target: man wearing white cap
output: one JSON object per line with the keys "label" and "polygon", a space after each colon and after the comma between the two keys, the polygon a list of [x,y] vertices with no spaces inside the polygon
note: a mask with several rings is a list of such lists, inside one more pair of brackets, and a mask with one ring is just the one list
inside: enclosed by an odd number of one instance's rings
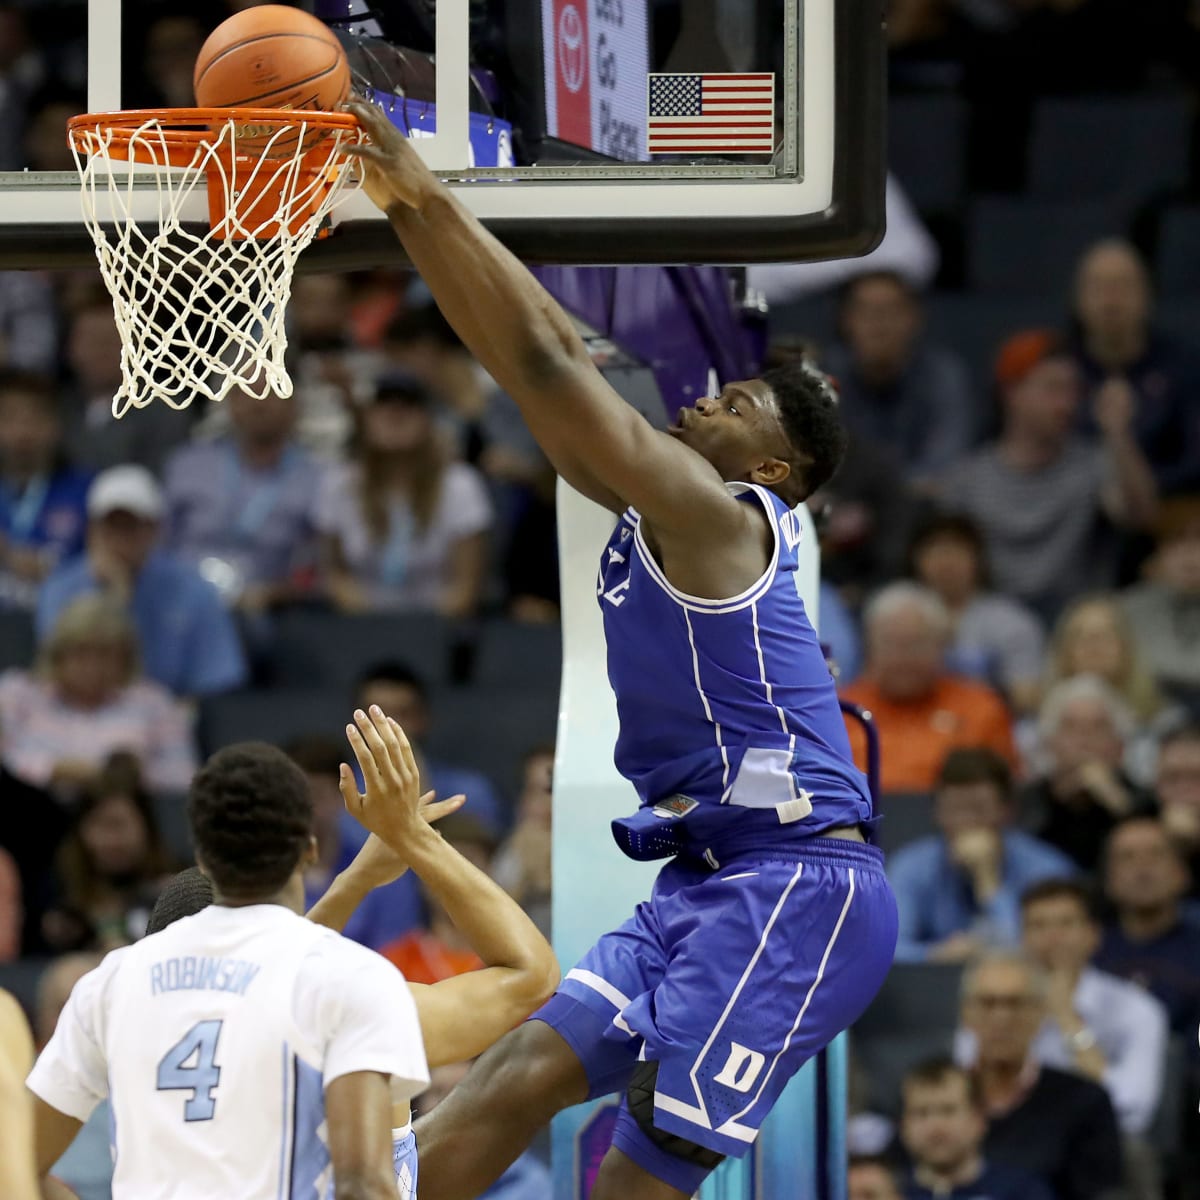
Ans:
{"label": "man wearing white cap", "polygon": [[196,696],[231,690],[246,682],[247,669],[238,633],[215,588],[192,567],[157,549],[165,503],[154,475],[142,466],[125,465],[108,468],[95,478],[87,497],[89,523],[86,554],[56,571],[45,583],[38,600],[37,623],[39,638],[46,634],[63,608],[79,595],[103,589],[130,607],[138,633],[145,674],[182,696]]}

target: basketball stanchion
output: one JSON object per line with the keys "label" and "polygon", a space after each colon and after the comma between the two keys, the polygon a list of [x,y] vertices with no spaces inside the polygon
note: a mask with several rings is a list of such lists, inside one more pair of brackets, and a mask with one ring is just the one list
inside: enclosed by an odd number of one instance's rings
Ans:
{"label": "basketball stanchion", "polygon": [[[235,386],[256,397],[293,392],[285,361],[285,314],[297,257],[314,239],[328,232],[330,213],[356,184],[357,174],[344,149],[363,138],[355,117],[338,112],[237,108],[136,110],[75,116],[67,131],[80,175],[85,226],[92,236],[123,344],[121,385],[113,400],[114,417],[158,399],[180,410],[199,395],[218,401]],[[142,195],[149,180],[157,200],[150,217],[135,216],[134,194]],[[206,193],[208,224],[185,217]]]}

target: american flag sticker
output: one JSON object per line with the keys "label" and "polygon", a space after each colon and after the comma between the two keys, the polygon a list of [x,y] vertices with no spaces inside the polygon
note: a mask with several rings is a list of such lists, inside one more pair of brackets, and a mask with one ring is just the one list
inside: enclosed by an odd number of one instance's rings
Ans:
{"label": "american flag sticker", "polygon": [[772,154],[775,146],[774,123],[775,79],[774,73],[706,73],[702,74],[652,73],[648,75],[648,150],[650,154]]}

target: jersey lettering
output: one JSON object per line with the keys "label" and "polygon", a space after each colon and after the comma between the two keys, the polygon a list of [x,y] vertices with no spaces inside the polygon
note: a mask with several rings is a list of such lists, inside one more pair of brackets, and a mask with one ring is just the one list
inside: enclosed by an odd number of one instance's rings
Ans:
{"label": "jersey lettering", "polygon": [[784,511],[779,518],[779,526],[786,545],[789,550],[794,550],[799,544],[802,538],[802,526],[794,512]]}
{"label": "jersey lettering", "polygon": [[203,956],[186,956],[181,958],[171,958],[151,966],[151,991],[153,995],[180,990],[208,990],[232,992],[243,995],[260,971],[262,966],[247,961]]}
{"label": "jersey lettering", "polygon": [[215,1062],[217,1046],[223,1024],[222,1020],[207,1020],[197,1023],[163,1058],[158,1065],[156,1085],[158,1091],[189,1090],[193,1093],[184,1106],[184,1118],[186,1122],[211,1120],[215,1113],[215,1100],[212,1094],[220,1082],[221,1069]]}
{"label": "jersey lettering", "polygon": [[756,1081],[765,1063],[765,1057],[762,1053],[752,1050],[734,1042],[731,1047],[727,1061],[720,1072],[715,1077],[715,1081],[740,1093],[747,1093]]}
{"label": "jersey lettering", "polygon": [[603,600],[619,608],[626,598],[626,593],[630,585],[630,581],[627,575],[627,577],[615,585],[607,591],[603,593]]}

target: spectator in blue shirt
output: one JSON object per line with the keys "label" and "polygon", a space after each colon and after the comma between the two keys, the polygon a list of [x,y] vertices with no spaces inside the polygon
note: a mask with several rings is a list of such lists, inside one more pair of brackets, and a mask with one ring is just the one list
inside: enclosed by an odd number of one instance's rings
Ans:
{"label": "spectator in blue shirt", "polygon": [[436,792],[441,800],[460,794],[466,794],[472,817],[484,825],[493,837],[501,836],[509,824],[507,811],[493,783],[480,772],[428,757],[423,748],[431,728],[431,715],[428,690],[423,680],[404,663],[393,661],[377,663],[364,672],[357,689],[357,704],[364,710],[375,704],[399,722],[416,747],[423,786]]}
{"label": "spectator in blue shirt", "polygon": [[992,1200],[1054,1200],[1044,1181],[1021,1170],[987,1160],[982,1151],[988,1127],[980,1079],[947,1058],[936,1058],[916,1066],[906,1074],[902,1087],[903,1105],[900,1138],[913,1163],[904,1191],[906,1200],[965,1200],[982,1196]]}
{"label": "spectator in blue shirt", "polygon": [[215,588],[192,567],[156,549],[164,508],[161,491],[150,472],[140,466],[126,465],[103,471],[92,484],[87,501],[89,523],[86,555],[56,571],[43,585],[37,608],[37,634],[44,639],[65,606],[82,594],[103,590],[131,609],[146,675],[179,695],[200,696],[235,689],[247,680],[247,666],[234,623]]}
{"label": "spectator in blue shirt", "polygon": [[1029,886],[1048,878],[1073,876],[1076,868],[1066,856],[1030,835],[1008,827],[1011,815],[1012,781],[1007,763],[991,750],[968,748],[951,751],[942,767],[935,792],[935,819],[939,832],[906,845],[892,856],[888,870],[900,914],[896,961],[964,962],[988,947],[1015,947],[1021,943],[1021,895]]}
{"label": "spectator in blue shirt", "polygon": [[1099,969],[1144,985],[1165,1006],[1172,1031],[1185,1036],[1194,1047],[1200,1014],[1200,927],[1188,923],[1181,905],[1189,884],[1187,868],[1162,823],[1152,816],[1131,816],[1113,829],[1105,849],[1103,879],[1105,895],[1115,911],[1115,919],[1105,929],[1095,964]]}
{"label": "spectator in blue shirt", "polygon": [[85,501],[92,476],[68,463],[62,453],[63,429],[52,384],[39,376],[12,372],[0,375],[0,605],[33,609],[39,586],[58,564],[78,554],[83,548],[87,522]]}

